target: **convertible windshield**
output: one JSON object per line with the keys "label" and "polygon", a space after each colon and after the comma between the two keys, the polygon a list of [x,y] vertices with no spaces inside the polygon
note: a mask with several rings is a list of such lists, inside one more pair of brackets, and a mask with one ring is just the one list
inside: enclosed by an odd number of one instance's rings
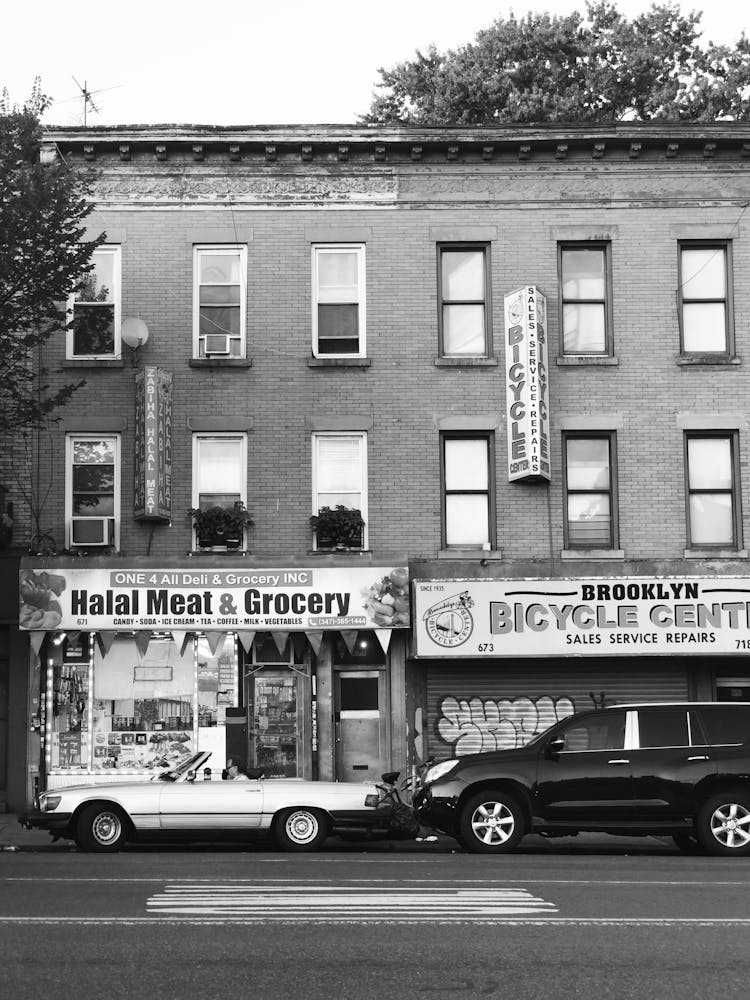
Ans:
{"label": "convertible windshield", "polygon": [[189,771],[196,768],[199,763],[203,763],[208,759],[208,755],[204,752],[200,752],[192,755],[174,768],[163,772],[156,776],[156,780],[170,782],[174,782],[180,779]]}

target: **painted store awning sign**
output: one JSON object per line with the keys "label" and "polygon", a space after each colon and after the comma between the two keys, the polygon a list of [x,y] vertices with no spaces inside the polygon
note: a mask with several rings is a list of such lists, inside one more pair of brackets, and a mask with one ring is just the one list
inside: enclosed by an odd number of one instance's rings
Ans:
{"label": "painted store awning sign", "polygon": [[729,654],[750,652],[750,578],[624,578],[603,579],[443,580],[414,580],[414,601],[416,654],[423,657],[481,657]]}
{"label": "painted store awning sign", "polygon": [[22,567],[20,574],[20,628],[27,630],[163,630],[329,630],[405,628],[409,625],[409,575],[405,567],[270,568],[204,569],[196,568],[75,568],[64,565],[50,569],[48,560],[43,568]]}

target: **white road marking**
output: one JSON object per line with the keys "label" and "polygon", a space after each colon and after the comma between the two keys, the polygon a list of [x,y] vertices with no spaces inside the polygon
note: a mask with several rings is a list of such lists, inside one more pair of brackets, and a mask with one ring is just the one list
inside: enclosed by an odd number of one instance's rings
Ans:
{"label": "white road marking", "polygon": [[[564,917],[556,916],[529,918],[510,917],[489,919],[434,918],[428,920],[421,914],[418,918],[399,920],[400,924],[417,926],[429,923],[439,925],[465,924],[493,926],[582,927],[691,927],[695,928],[714,927],[750,927],[750,918],[632,918]],[[257,923],[294,924],[302,921],[286,917],[255,919],[247,916],[199,917],[172,916],[164,917],[151,915],[144,917],[86,916],[70,917],[0,917],[0,925],[89,926],[184,926],[188,925],[225,926]],[[348,921],[322,917],[318,919],[304,921],[318,925],[343,923]],[[381,924],[389,919],[357,919],[356,924],[369,925]]]}
{"label": "white road marking", "polygon": [[294,885],[282,886],[266,883],[226,883],[210,884],[196,883],[167,884],[162,893],[149,897],[146,908],[152,913],[188,916],[241,916],[254,922],[290,921],[303,923],[334,922],[395,922],[416,921],[449,923],[456,921],[463,923],[508,917],[558,913],[555,906],[521,888],[490,888],[479,886],[469,889],[449,889],[444,887],[387,885]]}

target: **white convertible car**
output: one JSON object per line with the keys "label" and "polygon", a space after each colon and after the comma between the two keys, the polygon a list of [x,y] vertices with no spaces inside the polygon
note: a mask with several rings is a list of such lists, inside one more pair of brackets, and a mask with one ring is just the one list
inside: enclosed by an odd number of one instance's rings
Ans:
{"label": "white convertible car", "polygon": [[345,783],[294,779],[204,780],[197,774],[212,755],[207,750],[192,755],[178,766],[155,776],[150,781],[114,782],[57,788],[40,794],[33,810],[19,817],[23,827],[47,829],[54,838],[72,838],[83,851],[115,852],[129,841],[161,839],[219,840],[233,834],[240,838],[262,832],[270,833],[279,849],[290,851],[309,851],[318,848],[329,834],[390,836],[391,832],[391,809],[381,799],[377,785],[369,783]]}

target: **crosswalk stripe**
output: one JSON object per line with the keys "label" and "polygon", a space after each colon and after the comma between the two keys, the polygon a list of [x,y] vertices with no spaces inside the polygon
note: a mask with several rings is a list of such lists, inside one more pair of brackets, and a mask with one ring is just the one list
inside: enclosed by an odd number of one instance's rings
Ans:
{"label": "crosswalk stripe", "polygon": [[245,882],[241,884],[223,883],[192,883],[166,885],[163,891],[147,898],[147,912],[154,915],[239,916],[256,921],[288,920],[307,923],[330,922],[412,921],[416,919],[445,922],[477,922],[510,917],[558,913],[556,906],[520,887],[488,887],[481,885],[451,889],[445,887],[388,885],[324,885],[300,886]]}

